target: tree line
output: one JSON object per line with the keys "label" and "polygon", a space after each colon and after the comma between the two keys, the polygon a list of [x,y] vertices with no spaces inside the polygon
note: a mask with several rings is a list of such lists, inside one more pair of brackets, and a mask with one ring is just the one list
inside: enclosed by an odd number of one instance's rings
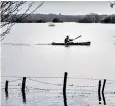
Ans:
{"label": "tree line", "polygon": [[[60,15],[52,14],[29,14],[31,15],[25,14],[28,16],[25,18],[23,18],[19,20],[19,17],[23,15],[22,14],[14,15],[12,16],[12,20],[10,20],[10,22],[15,23],[39,23],[54,22],[60,22],[58,23],[65,22],[71,22],[86,23],[115,23],[115,14],[109,15],[100,15],[92,13],[91,14],[83,15],[64,15],[58,14]],[[4,20],[3,22],[9,22],[8,20]]]}

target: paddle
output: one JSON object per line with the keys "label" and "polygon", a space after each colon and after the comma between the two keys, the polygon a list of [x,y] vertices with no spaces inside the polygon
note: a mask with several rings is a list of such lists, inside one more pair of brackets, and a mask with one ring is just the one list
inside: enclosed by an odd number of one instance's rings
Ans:
{"label": "paddle", "polygon": [[69,40],[71,41],[75,40],[81,37],[82,35],[79,36],[74,39]]}
{"label": "paddle", "polygon": [[74,40],[80,38],[82,35],[79,36],[74,39]]}

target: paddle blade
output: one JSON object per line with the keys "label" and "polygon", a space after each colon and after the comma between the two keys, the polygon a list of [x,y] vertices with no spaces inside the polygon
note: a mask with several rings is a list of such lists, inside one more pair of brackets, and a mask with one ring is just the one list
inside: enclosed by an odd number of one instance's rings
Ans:
{"label": "paddle blade", "polygon": [[79,36],[74,39],[77,39],[81,37],[82,35]]}

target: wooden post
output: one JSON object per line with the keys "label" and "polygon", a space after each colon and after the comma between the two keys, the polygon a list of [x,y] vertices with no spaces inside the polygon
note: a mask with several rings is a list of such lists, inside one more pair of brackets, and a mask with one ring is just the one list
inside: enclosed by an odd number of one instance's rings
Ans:
{"label": "wooden post", "polygon": [[5,87],[5,88],[6,100],[8,99],[8,80],[6,80]]}
{"label": "wooden post", "polygon": [[67,102],[66,93],[66,88],[67,76],[67,72],[65,72],[64,76],[63,89],[63,94],[64,102],[64,106],[67,106]]}
{"label": "wooden post", "polygon": [[98,90],[98,94],[99,104],[101,104],[101,80],[99,80]]}
{"label": "wooden post", "polygon": [[106,80],[107,79],[104,79],[102,91],[102,94],[104,105],[106,105],[106,99],[105,101],[104,91]]}
{"label": "wooden post", "polygon": [[23,77],[22,84],[22,89],[20,90],[25,91],[26,81],[26,77]]}
{"label": "wooden post", "polygon": [[6,80],[5,87],[5,92],[8,92],[8,80]]}
{"label": "wooden post", "polygon": [[26,82],[26,77],[23,77],[22,84],[22,90],[21,88],[22,92],[22,95],[23,103],[26,103],[26,96],[25,92]]}

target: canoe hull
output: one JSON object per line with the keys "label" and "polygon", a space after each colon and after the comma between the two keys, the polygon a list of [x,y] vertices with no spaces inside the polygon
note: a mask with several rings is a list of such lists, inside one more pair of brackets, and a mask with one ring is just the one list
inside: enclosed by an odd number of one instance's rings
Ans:
{"label": "canoe hull", "polygon": [[56,43],[54,42],[50,44],[55,45],[69,45],[67,46],[72,45],[77,45],[75,46],[79,45],[84,46],[88,46],[92,43],[90,42],[81,42],[73,43],[73,42],[65,44],[66,43]]}

